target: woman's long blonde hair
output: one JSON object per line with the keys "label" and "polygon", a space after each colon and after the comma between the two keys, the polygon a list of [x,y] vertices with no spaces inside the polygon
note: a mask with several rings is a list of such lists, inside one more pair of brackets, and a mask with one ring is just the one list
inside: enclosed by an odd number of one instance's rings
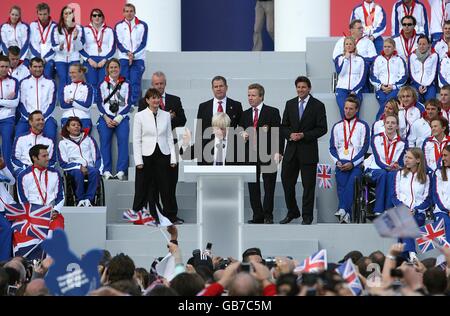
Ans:
{"label": "woman's long blonde hair", "polygon": [[[406,151],[412,154],[414,158],[419,160],[419,163],[417,169],[417,178],[421,184],[422,184],[426,183],[427,179],[426,167],[425,162],[424,154],[422,150],[420,148],[414,147],[415,148],[410,148]],[[405,167],[404,167],[402,171],[404,177],[406,177],[410,171],[410,170]]]}

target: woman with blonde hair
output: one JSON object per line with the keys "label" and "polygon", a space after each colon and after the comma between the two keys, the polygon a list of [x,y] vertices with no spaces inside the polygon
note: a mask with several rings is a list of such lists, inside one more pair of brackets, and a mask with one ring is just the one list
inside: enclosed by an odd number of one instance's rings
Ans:
{"label": "woman with blonde hair", "polygon": [[[1,47],[5,56],[8,55],[8,48],[12,46],[16,46],[20,48],[20,59],[24,59],[27,58],[27,53],[29,48],[30,36],[30,29],[28,24],[22,22],[21,17],[21,7],[15,5],[10,8],[9,15],[7,22],[2,25],[0,29]],[[26,64],[28,67],[28,62]]]}
{"label": "woman with blonde hair", "polygon": [[389,115],[393,115],[398,117],[399,109],[399,102],[396,98],[392,98],[387,101],[384,106],[384,111],[379,120],[375,121],[372,127],[372,136],[374,136],[380,133],[385,132],[384,123],[385,125],[385,118]]}

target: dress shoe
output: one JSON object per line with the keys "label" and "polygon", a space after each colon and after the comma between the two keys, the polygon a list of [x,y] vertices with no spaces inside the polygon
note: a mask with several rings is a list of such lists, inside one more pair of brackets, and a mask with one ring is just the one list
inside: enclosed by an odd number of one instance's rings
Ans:
{"label": "dress shoe", "polygon": [[182,219],[178,217],[176,217],[174,221],[172,223],[175,225],[180,225],[184,223],[185,221]]}
{"label": "dress shoe", "polygon": [[250,220],[248,220],[247,223],[250,224],[263,224],[264,222],[265,221]]}
{"label": "dress shoe", "polygon": [[274,224],[274,223],[273,219],[265,219],[264,222],[264,224]]}
{"label": "dress shoe", "polygon": [[278,223],[283,224],[287,224],[289,223],[296,218],[297,218],[300,216],[296,217],[286,216],[286,217]]}

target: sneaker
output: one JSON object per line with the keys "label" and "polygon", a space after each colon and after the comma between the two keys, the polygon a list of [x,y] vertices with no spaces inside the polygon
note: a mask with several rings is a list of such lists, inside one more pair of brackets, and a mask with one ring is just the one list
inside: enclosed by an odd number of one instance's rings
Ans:
{"label": "sneaker", "polygon": [[343,218],[346,214],[345,210],[344,209],[340,209],[334,214],[338,219],[341,224]]}
{"label": "sneaker", "polygon": [[350,216],[347,212],[342,218],[342,219],[340,223],[347,224],[351,223]]}
{"label": "sneaker", "polygon": [[130,210],[126,210],[123,214],[123,219],[128,221],[129,222],[134,222],[138,221],[141,216],[140,216],[139,212],[135,212],[134,210],[128,209]]}
{"label": "sneaker", "polygon": [[106,180],[112,179],[113,177],[113,175],[108,171],[107,171],[103,173],[103,178]]}
{"label": "sneaker", "polygon": [[115,178],[116,178],[121,181],[123,181],[125,176],[125,173],[123,171],[119,171],[115,176]]}
{"label": "sneaker", "polygon": [[85,207],[92,207],[93,206],[90,201],[91,200],[87,199],[85,201]]}
{"label": "sneaker", "polygon": [[77,207],[84,207],[85,205],[85,200],[80,200],[77,205]]}

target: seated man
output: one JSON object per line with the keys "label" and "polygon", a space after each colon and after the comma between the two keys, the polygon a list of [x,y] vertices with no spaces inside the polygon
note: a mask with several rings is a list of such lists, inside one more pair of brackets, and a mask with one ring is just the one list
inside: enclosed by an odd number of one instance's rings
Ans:
{"label": "seated man", "polygon": [[[78,207],[83,206],[87,207],[92,206],[94,200],[100,177],[100,169],[102,166],[102,162],[96,142],[93,138],[81,131],[82,126],[80,117],[70,117],[62,129],[61,133],[63,137],[59,144],[59,161],[61,168],[74,178],[75,182],[75,194]],[[84,187],[84,180],[86,176],[88,180],[88,186],[86,191]]]}
{"label": "seated man", "polygon": [[8,56],[10,63],[10,73],[11,77],[15,78],[20,83],[21,80],[29,76],[30,72],[26,64],[23,59],[22,61],[20,58],[20,48],[16,46],[12,46],[8,48]]}
{"label": "seated man", "polygon": [[37,110],[29,115],[28,121],[31,128],[30,128],[29,132],[17,137],[13,145],[12,156],[11,157],[15,175],[17,176],[28,167],[33,164],[29,155],[29,151],[31,147],[38,144],[47,145],[50,158],[49,164],[52,168],[55,164],[55,159],[54,144],[51,138],[46,137],[43,132],[45,122],[44,117],[41,111]]}
{"label": "seated man", "polygon": [[64,202],[63,181],[59,173],[56,169],[49,167],[49,157],[48,146],[40,144],[32,146],[29,151],[30,161],[32,161],[34,165],[28,167],[18,175],[17,182],[18,194],[20,203],[29,203],[48,206],[52,205],[54,209],[57,213],[53,214],[52,218],[56,217],[56,215],[61,212]]}

